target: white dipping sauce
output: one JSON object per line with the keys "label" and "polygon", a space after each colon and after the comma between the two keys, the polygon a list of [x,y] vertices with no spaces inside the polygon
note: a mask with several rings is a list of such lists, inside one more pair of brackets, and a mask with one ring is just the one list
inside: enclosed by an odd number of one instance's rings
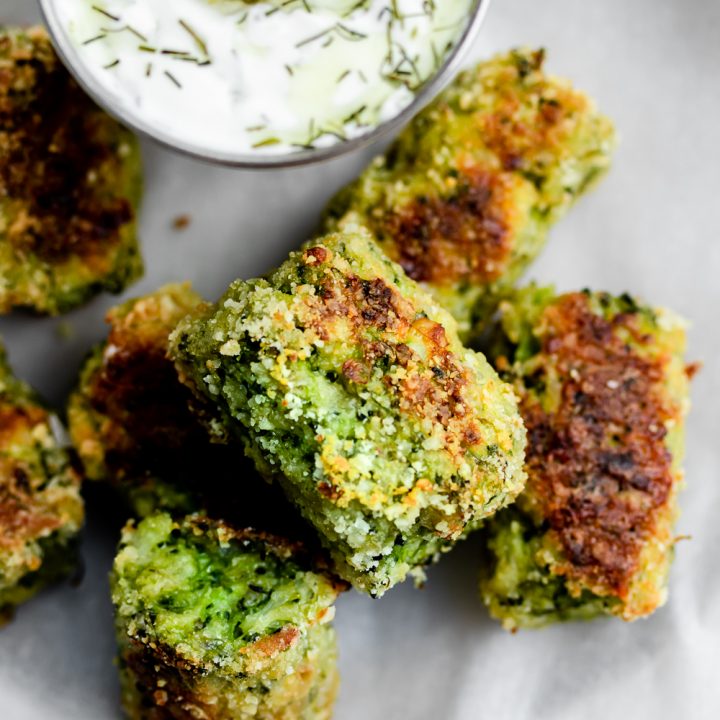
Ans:
{"label": "white dipping sauce", "polygon": [[238,0],[56,0],[61,23],[77,48],[81,61],[109,93],[133,115],[176,140],[222,153],[285,153],[305,147],[324,147],[362,134],[402,111],[412,100],[417,89],[434,74],[467,25],[474,0],[268,0],[257,2]]}

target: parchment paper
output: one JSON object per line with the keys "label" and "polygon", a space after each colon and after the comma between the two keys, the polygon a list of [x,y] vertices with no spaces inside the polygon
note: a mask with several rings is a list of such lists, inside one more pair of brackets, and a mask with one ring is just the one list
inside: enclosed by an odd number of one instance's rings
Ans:
{"label": "parchment paper", "polygon": [[[520,43],[548,47],[551,70],[575,79],[617,122],[623,141],[609,177],[556,228],[548,248],[529,275],[568,290],[587,286],[614,291],[630,290],[657,304],[669,305],[693,321],[689,357],[707,362],[693,386],[694,405],[688,427],[687,482],[679,531],[693,538],[678,545],[669,604],[650,619],[630,625],[611,619],[509,635],[490,620],[476,596],[476,541],[470,540],[432,569],[424,591],[402,585],[377,602],[351,592],[340,600],[337,615],[343,682],[336,714],[337,720],[605,720],[609,718],[700,719],[720,717],[720,504],[719,421],[720,275],[720,2],[716,0],[606,0],[597,3],[574,0],[495,0],[473,54],[478,58]],[[167,281],[189,278],[206,297],[215,298],[232,278],[260,273],[308,236],[326,199],[364,164],[367,154],[304,170],[257,173],[223,170],[181,158],[147,143],[147,190],[142,225],[147,274],[128,294],[146,292]],[[106,579],[115,540],[114,529],[91,516],[83,550],[87,571],[81,587],[54,589],[20,609],[13,624],[0,632],[0,720],[108,720],[119,717],[111,613]],[[62,403],[87,348],[104,334],[102,315],[117,300],[106,296],[61,320],[11,318],[0,321],[15,369],[55,403]],[[0,0],[0,22],[34,21],[39,16],[31,0]],[[193,222],[183,233],[171,229],[172,219],[186,212]]]}

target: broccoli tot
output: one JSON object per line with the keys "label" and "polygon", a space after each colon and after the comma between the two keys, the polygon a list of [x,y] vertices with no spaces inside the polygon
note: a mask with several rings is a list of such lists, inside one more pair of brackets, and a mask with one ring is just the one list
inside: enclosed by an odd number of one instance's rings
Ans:
{"label": "broccoli tot", "polygon": [[54,438],[49,414],[39,403],[31,389],[13,376],[5,357],[4,349],[0,346],[0,625],[11,617],[13,608],[31,597],[44,587],[69,575],[75,569],[77,539],[84,517],[79,477],[71,467],[67,455]]}
{"label": "broccoli tot", "polygon": [[40,313],[57,314],[78,306],[102,290],[119,292],[141,275],[143,269],[136,236],[136,215],[141,193],[141,166],[138,142],[134,136],[92,103],[63,68],[42,28],[24,30],[0,28],[0,314],[16,308],[28,308]]}
{"label": "broccoli tot", "polygon": [[543,247],[549,227],[608,169],[615,135],[610,120],[597,113],[592,101],[563,80],[546,75],[543,70],[544,51],[515,50],[460,74],[454,83],[426,110],[417,116],[386,154],[376,159],[358,180],[339,193],[328,209],[326,224],[331,231],[347,222],[367,224],[390,257],[401,264],[410,277],[425,284],[458,321],[464,336],[478,318],[486,318]]}
{"label": "broccoli tot", "polygon": [[677,514],[677,493],[682,483],[683,425],[688,405],[688,378],[692,371],[683,361],[685,342],[684,322],[667,311],[644,307],[628,296],[613,297],[603,293],[579,292],[556,296],[552,290],[529,287],[501,305],[501,319],[493,351],[497,367],[517,388],[528,433],[527,486],[514,507],[499,514],[488,523],[488,561],[482,573],[481,593],[492,614],[508,629],[541,626],[555,621],[588,618],[606,613],[630,620],[650,614],[665,601],[668,574],[674,547],[673,525]]}
{"label": "broccoli tot", "polygon": [[358,588],[377,596],[431,560],[477,522],[512,501],[524,484],[523,463],[524,431],[512,390],[500,380],[484,358],[460,345],[453,319],[381,252],[365,230],[349,227],[344,233],[321,238],[295,253],[267,279],[234,282],[215,306],[180,323],[171,337],[171,352],[185,382],[218,407],[231,431],[244,439],[247,452],[263,475],[277,481],[316,530],[335,561],[339,574]]}
{"label": "broccoli tot", "polygon": [[321,571],[316,570],[300,548],[271,536],[241,530],[195,515],[175,522],[168,514],[157,514],[125,527],[111,578],[119,648],[123,706],[131,720],[193,719],[218,720],[323,720],[330,718],[337,685],[335,632],[330,623],[334,614],[334,602],[342,586]]}
{"label": "broccoli tot", "polygon": [[125,495],[136,514],[146,515],[159,508],[187,513],[198,509],[191,485],[214,455],[222,451],[221,447],[211,447],[208,434],[189,409],[192,394],[179,382],[172,362],[166,358],[168,336],[178,322],[201,303],[201,298],[185,284],[166,285],[147,296],[128,301],[110,310],[107,315],[110,331],[107,340],[92,351],[81,371],[79,382],[68,403],[69,432],[88,479],[109,481]]}

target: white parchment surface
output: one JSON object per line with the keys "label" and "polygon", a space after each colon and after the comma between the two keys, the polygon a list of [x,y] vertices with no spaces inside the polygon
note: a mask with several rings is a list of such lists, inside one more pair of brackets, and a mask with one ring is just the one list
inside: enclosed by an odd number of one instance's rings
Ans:
{"label": "white parchment surface", "polygon": [[[529,275],[567,290],[585,287],[637,293],[653,303],[670,306],[692,320],[689,357],[706,361],[693,386],[693,407],[688,427],[687,482],[679,531],[693,536],[678,546],[668,605],[648,620],[629,625],[613,619],[508,635],[489,619],[476,596],[476,544],[469,540],[432,569],[424,591],[402,585],[377,602],[350,592],[338,604],[337,621],[341,652],[342,687],[336,720],[501,720],[720,719],[720,365],[720,2],[716,0],[495,0],[473,54],[476,58],[519,44],[547,46],[551,71],[571,77],[616,120],[623,141],[610,176],[555,229],[546,251]],[[214,299],[234,277],[261,273],[309,235],[327,198],[365,163],[367,153],[327,165],[292,171],[238,172],[202,165],[146,144],[147,190],[141,227],[148,274],[128,294],[140,294],[168,281],[190,278],[203,295]],[[119,718],[111,612],[106,578],[115,539],[112,529],[91,516],[83,550],[87,573],[80,587],[54,589],[20,609],[13,624],[0,632],[0,720],[107,720]],[[15,369],[58,405],[62,403],[85,351],[103,335],[102,314],[117,299],[104,297],[63,319],[9,318],[0,323]],[[39,18],[32,0],[0,0],[0,22],[30,22]],[[172,219],[187,212],[193,221],[183,233],[172,230]],[[70,338],[60,330],[70,323]]]}

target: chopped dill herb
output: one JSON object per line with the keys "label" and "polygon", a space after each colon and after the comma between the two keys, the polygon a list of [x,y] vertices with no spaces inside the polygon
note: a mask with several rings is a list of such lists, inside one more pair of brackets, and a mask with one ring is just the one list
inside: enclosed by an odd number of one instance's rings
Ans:
{"label": "chopped dill herb", "polygon": [[343,125],[347,125],[357,120],[358,117],[367,109],[367,105],[362,105],[362,106],[345,118],[343,120]]}
{"label": "chopped dill herb", "polygon": [[174,75],[170,72],[164,69],[163,73],[176,87],[181,88],[182,86],[181,84]]}
{"label": "chopped dill herb", "polygon": [[281,142],[278,138],[272,137],[257,142],[251,145],[253,148],[257,148],[269,146],[278,144]]}
{"label": "chopped dill herb", "polygon": [[95,5],[91,5],[91,9],[97,12],[114,21],[119,22],[120,18],[113,15],[107,11]]}
{"label": "chopped dill herb", "polygon": [[352,6],[343,14],[344,18],[348,17],[352,15],[359,10],[364,9],[366,10],[369,4],[370,0],[360,0]]}
{"label": "chopped dill herb", "polygon": [[179,24],[191,37],[203,55],[208,58],[210,57],[207,44],[195,30],[184,20],[180,19]]}
{"label": "chopped dill herb", "polygon": [[302,47],[315,41],[316,40],[323,38],[334,30],[334,26],[327,29],[296,43],[295,47],[298,48]]}
{"label": "chopped dill herb", "polygon": [[139,39],[144,42],[147,42],[147,38],[141,33],[131,26],[127,24],[126,28],[129,32]]}
{"label": "chopped dill herb", "polygon": [[129,32],[137,38],[143,42],[147,42],[147,38],[142,34],[130,25],[125,25],[117,28],[100,27],[101,32],[108,34],[117,34],[125,32]]}
{"label": "chopped dill herb", "polygon": [[99,34],[86,40],[82,42],[82,45],[85,46],[89,45],[97,41],[104,39],[107,36],[104,34]]}
{"label": "chopped dill herb", "polygon": [[356,31],[338,22],[335,27],[336,32],[346,39],[354,41],[362,40],[368,38],[367,34]]}

